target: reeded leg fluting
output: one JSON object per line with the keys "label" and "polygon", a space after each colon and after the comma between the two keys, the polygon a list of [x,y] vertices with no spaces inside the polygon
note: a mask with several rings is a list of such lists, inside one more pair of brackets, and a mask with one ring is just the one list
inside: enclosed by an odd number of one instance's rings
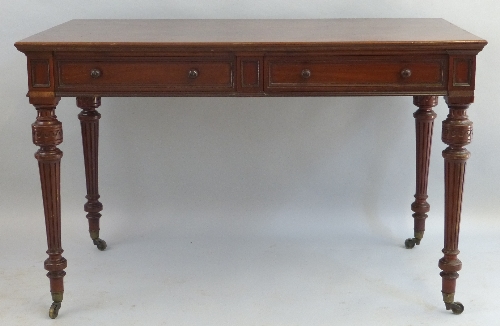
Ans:
{"label": "reeded leg fluting", "polygon": [[414,238],[408,238],[405,242],[405,248],[410,249],[419,244],[424,235],[425,227],[425,221],[428,216],[427,214],[430,210],[430,206],[427,201],[427,191],[429,167],[434,120],[437,114],[432,110],[438,103],[438,96],[414,96],[413,103],[419,108],[413,115],[415,119],[416,143],[416,187],[415,200],[411,206],[413,212],[414,224]]}
{"label": "reeded leg fluting", "polygon": [[99,200],[100,196],[98,190],[98,153],[99,131],[99,120],[101,116],[97,109],[101,103],[100,97],[76,97],[77,107],[82,109],[78,116],[81,123],[82,138],[86,180],[87,196],[87,202],[84,206],[89,224],[89,232],[94,244],[100,250],[104,250],[107,246],[106,242],[99,238],[99,223],[103,206]]}
{"label": "reeded leg fluting", "polygon": [[63,294],[64,290],[63,279],[66,274],[64,270],[67,265],[66,259],[62,256],[63,250],[61,244],[61,209],[60,186],[60,163],[63,153],[56,147],[63,141],[62,128],[62,124],[56,119],[55,110],[60,98],[48,98],[30,98],[30,102],[37,108],[37,119],[32,125],[32,132],[34,144],[40,147],[34,156],[38,161],[45,218],[47,241],[48,248],[47,253],[49,257],[44,261],[44,267],[48,271],[47,276],[50,280],[50,288],[53,302],[50,308],[49,313],[50,318],[56,318],[63,299]]}
{"label": "reeded leg fluting", "polygon": [[439,266],[441,270],[443,299],[447,310],[451,310],[456,314],[460,314],[464,308],[462,304],[454,301],[455,290],[456,286],[456,280],[459,276],[458,271],[460,271],[462,266],[461,261],[456,257],[459,253],[458,247],[464,179],[466,162],[470,155],[469,151],[463,147],[471,142],[472,134],[472,123],[468,118],[467,114],[468,102],[463,103],[460,99],[446,98],[449,109],[449,113],[446,120],[443,121],[442,128],[442,140],[449,146],[443,151],[443,155],[445,166],[445,230],[443,256],[439,261]]}

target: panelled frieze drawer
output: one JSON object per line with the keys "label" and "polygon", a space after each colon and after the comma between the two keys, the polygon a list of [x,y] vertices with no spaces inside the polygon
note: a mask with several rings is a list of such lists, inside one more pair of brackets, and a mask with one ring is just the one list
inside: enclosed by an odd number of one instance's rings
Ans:
{"label": "panelled frieze drawer", "polygon": [[446,89],[447,77],[447,55],[421,58],[403,56],[399,58],[379,56],[360,56],[352,57],[342,56],[330,57],[320,56],[290,57],[276,57],[270,56],[265,58],[265,91],[298,91],[303,90],[330,91],[341,88],[377,88],[390,90],[405,89],[421,89],[442,90]]}
{"label": "panelled frieze drawer", "polygon": [[79,91],[86,90],[94,90],[102,92],[117,90],[124,91],[145,90],[149,89],[153,91],[162,90],[177,92],[184,92],[225,91],[232,92],[235,88],[234,75],[235,60],[233,56],[226,56],[222,57],[177,57],[125,58],[119,57],[101,58],[97,60],[64,58],[56,61],[56,90],[63,92],[78,88]]}

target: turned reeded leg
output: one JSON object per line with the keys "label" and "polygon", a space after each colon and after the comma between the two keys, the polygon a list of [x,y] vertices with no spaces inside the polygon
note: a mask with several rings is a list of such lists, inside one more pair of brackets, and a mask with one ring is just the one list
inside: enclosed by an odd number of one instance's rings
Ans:
{"label": "turned reeded leg", "polygon": [[103,206],[99,199],[100,197],[98,189],[98,153],[99,131],[99,121],[101,114],[95,110],[101,105],[100,97],[76,97],[77,107],[82,109],[78,116],[81,123],[82,138],[86,180],[87,196],[87,202],[84,206],[89,224],[90,237],[99,250],[104,250],[107,246],[105,241],[99,238],[99,223]]}
{"label": "turned reeded leg", "polygon": [[449,113],[446,120],[443,121],[442,130],[442,139],[448,146],[443,152],[445,167],[445,225],[444,248],[442,251],[445,256],[439,260],[439,266],[441,270],[443,299],[447,310],[452,310],[455,314],[460,314],[464,308],[462,304],[454,301],[455,290],[458,273],[461,269],[463,263],[456,257],[459,253],[458,246],[461,215],[462,198],[465,172],[466,162],[470,155],[469,151],[463,147],[471,142],[472,132],[472,122],[468,119],[467,110],[469,103],[460,103],[459,99],[453,99],[447,98]]}
{"label": "turned reeded leg", "polygon": [[416,137],[416,187],[415,200],[411,206],[413,212],[414,224],[414,238],[410,238],[405,241],[405,248],[410,249],[419,244],[424,235],[425,227],[425,221],[428,216],[427,214],[430,210],[430,206],[427,201],[427,191],[429,167],[432,139],[434,119],[436,118],[436,113],[432,110],[438,103],[438,96],[414,96],[413,102],[419,109],[414,113]]}
{"label": "turned reeded leg", "polygon": [[48,271],[47,276],[50,280],[50,289],[52,296],[53,303],[49,311],[50,318],[56,318],[63,299],[64,286],[63,285],[63,278],[66,274],[64,270],[67,265],[66,259],[62,256],[63,250],[61,246],[61,210],[60,187],[60,163],[63,153],[56,147],[63,141],[62,128],[62,124],[56,119],[55,110],[60,98],[30,98],[30,102],[37,108],[37,119],[32,125],[32,132],[34,144],[40,147],[34,156],[38,161],[43,201],[48,249],[47,253],[49,257],[44,261],[44,267]]}

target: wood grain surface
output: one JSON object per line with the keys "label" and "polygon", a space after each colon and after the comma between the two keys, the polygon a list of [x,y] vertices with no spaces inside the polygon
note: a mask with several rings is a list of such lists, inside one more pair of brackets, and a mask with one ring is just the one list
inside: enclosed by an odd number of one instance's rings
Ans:
{"label": "wood grain surface", "polygon": [[227,46],[231,44],[241,47],[248,45],[255,47],[257,43],[263,46],[277,46],[286,44],[329,45],[372,45],[377,44],[387,46],[434,46],[483,48],[486,41],[442,19],[328,19],[306,20],[161,20],[73,20],[27,38],[15,44],[20,51],[59,49],[80,47],[100,49],[105,48],[114,48],[122,46],[157,47],[164,45],[194,45]]}

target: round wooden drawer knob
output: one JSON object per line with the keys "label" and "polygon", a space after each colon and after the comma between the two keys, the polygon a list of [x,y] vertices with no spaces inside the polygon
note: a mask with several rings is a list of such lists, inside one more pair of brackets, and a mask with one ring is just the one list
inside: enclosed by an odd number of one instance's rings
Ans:
{"label": "round wooden drawer knob", "polygon": [[92,69],[90,73],[90,76],[95,79],[101,77],[101,71],[98,69]]}
{"label": "round wooden drawer knob", "polygon": [[190,79],[194,79],[198,77],[199,75],[199,73],[197,69],[191,69],[190,71],[189,69],[188,76]]}
{"label": "round wooden drawer knob", "polygon": [[303,71],[302,69],[301,76],[305,79],[310,78],[311,76],[311,71],[308,69],[304,69]]}
{"label": "round wooden drawer knob", "polygon": [[410,69],[403,69],[401,72],[401,76],[404,78],[406,78],[410,77],[412,73]]}

